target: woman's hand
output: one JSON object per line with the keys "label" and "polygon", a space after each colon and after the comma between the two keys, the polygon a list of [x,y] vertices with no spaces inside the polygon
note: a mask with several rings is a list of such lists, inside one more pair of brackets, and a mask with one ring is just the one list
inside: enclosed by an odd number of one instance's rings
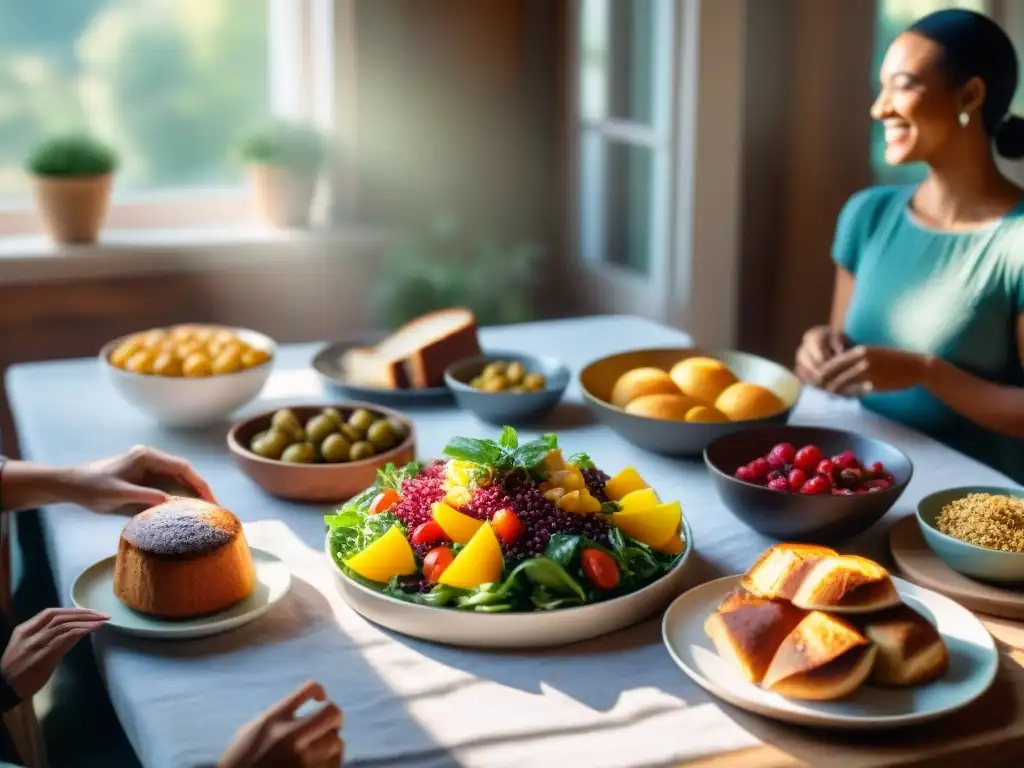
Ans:
{"label": "woman's hand", "polygon": [[94,611],[81,609],[49,608],[16,627],[9,642],[0,659],[0,668],[9,685],[22,700],[30,698],[49,680],[59,662],[81,638],[103,625],[110,617]]}
{"label": "woman's hand", "polygon": [[137,446],[125,453],[72,468],[69,480],[69,492],[74,502],[97,512],[107,513],[138,506],[150,507],[167,501],[171,494],[160,488],[175,485],[183,486],[182,491],[189,490],[206,501],[215,502],[210,488],[186,460],[143,446]]}
{"label": "woman's hand", "polygon": [[796,374],[804,382],[816,385],[820,383],[820,372],[825,363],[846,351],[850,345],[844,334],[826,325],[812,327],[804,334],[801,344],[796,354]]}
{"label": "woman's hand", "polygon": [[846,396],[857,396],[873,392],[884,392],[908,389],[922,384],[928,365],[928,357],[917,353],[891,348],[861,345],[835,356],[822,366],[817,384],[829,392]]}
{"label": "woman's hand", "polygon": [[[218,764],[218,768],[333,768],[342,765],[345,744],[339,734],[343,719],[341,710],[327,698],[321,684],[309,681],[241,728]],[[306,702],[311,700],[326,702],[325,706],[313,715],[296,719],[295,712]]]}

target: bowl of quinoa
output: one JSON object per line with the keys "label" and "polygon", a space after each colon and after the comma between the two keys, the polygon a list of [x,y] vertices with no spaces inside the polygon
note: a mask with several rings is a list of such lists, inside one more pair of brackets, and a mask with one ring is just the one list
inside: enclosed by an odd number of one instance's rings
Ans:
{"label": "bowl of quinoa", "polygon": [[918,505],[917,516],[919,526],[926,543],[951,568],[969,577],[988,582],[1024,584],[1024,489],[983,486],[971,486],[944,490],[925,497]]}
{"label": "bowl of quinoa", "polygon": [[624,467],[612,477],[597,467],[587,454],[564,455],[553,434],[521,443],[514,429],[506,426],[497,440],[455,437],[445,446],[445,459],[381,469],[375,484],[326,517],[325,550],[335,567],[337,588],[351,607],[370,621],[397,632],[438,643],[481,648],[541,648],[576,642],[621,629],[649,617],[682,591],[684,570],[693,549],[693,538],[678,501],[664,501],[633,467]]}

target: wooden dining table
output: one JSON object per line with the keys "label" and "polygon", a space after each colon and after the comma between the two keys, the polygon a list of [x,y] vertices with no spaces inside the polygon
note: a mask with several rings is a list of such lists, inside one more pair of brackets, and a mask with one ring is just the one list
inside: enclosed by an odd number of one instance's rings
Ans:
{"label": "wooden dining table", "polygon": [[[325,507],[272,499],[233,466],[225,446],[227,423],[197,431],[166,430],[119,399],[98,359],[18,365],[8,371],[6,386],[24,458],[65,466],[147,444],[184,456],[206,477],[220,502],[244,520],[251,543],[281,556],[293,573],[293,589],[273,610],[251,624],[220,636],[184,641],[145,640],[104,629],[94,638],[95,657],[126,735],[146,768],[184,768],[215,761],[237,727],[307,678],[317,678],[345,711],[346,766],[682,766],[762,768],[781,766],[1024,765],[1024,624],[982,617],[1001,649],[1001,666],[992,689],[964,709],[929,724],[888,731],[842,733],[787,725],[741,711],[705,692],[674,665],[661,640],[660,615],[616,633],[564,648],[530,651],[480,651],[435,645],[376,627],[350,609],[337,590],[335,568],[323,552]],[[555,431],[567,452],[585,451],[608,472],[633,464],[664,498],[679,498],[693,534],[695,551],[687,568],[686,587],[745,570],[771,541],[741,524],[720,502],[700,459],[675,459],[644,452],[594,421],[574,382],[557,410],[525,436]],[[806,389],[791,422],[848,429],[895,443],[914,461],[913,480],[885,518],[841,548],[889,562],[887,531],[928,493],[954,485],[1015,485],[1000,473],[903,426],[864,411],[857,402]],[[575,371],[594,358],[638,347],[687,346],[688,335],[635,316],[601,316],[482,329],[486,349],[518,350],[561,358]],[[40,510],[54,580],[63,604],[69,604],[72,584],[82,570],[116,550],[122,519],[100,516],[67,504]],[[342,401],[309,366],[319,344],[283,345],[267,388],[240,415],[286,404]],[[452,435],[495,436],[496,430],[450,404],[404,409],[416,425],[420,456],[438,456]]]}

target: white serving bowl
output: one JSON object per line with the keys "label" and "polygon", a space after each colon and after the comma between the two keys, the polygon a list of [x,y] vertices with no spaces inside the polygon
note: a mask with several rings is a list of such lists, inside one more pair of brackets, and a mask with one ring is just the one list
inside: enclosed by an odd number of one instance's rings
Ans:
{"label": "white serving bowl", "polygon": [[354,610],[370,621],[396,632],[437,643],[461,647],[501,649],[531,649],[558,646],[590,639],[631,626],[651,616],[680,594],[683,588],[686,567],[693,551],[692,533],[684,517],[685,550],[677,566],[656,581],[636,592],[604,602],[577,607],[535,612],[501,613],[486,613],[419,605],[390,597],[360,584],[343,574],[334,562],[330,549],[330,530],[325,537],[325,551],[337,578],[339,592]]}
{"label": "white serving bowl", "polygon": [[207,426],[220,421],[255,398],[263,388],[270,375],[276,355],[276,343],[267,336],[248,329],[228,328],[247,344],[267,351],[271,358],[264,363],[235,373],[198,378],[172,377],[131,373],[110,363],[110,356],[120,344],[134,334],[120,337],[109,342],[100,350],[99,359],[115,388],[126,401],[140,411],[155,418],[160,424],[176,427],[193,428]]}

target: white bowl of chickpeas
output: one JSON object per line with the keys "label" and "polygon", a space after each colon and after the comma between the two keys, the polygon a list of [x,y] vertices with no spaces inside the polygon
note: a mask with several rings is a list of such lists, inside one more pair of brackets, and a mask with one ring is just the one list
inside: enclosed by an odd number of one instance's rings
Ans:
{"label": "white bowl of chickpeas", "polygon": [[263,388],[271,373],[276,347],[271,338],[252,330],[205,324],[184,324],[165,328],[152,329],[111,340],[100,352],[101,363],[107,370],[114,386],[126,401],[164,425],[178,427],[201,427],[217,422],[254,399]]}

